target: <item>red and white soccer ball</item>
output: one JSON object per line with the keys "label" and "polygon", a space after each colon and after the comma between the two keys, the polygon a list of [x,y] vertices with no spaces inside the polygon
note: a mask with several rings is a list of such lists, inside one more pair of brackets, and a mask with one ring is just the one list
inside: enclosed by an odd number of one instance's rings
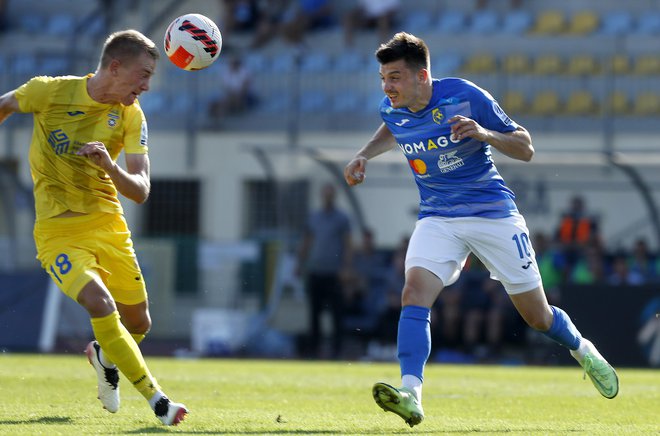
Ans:
{"label": "red and white soccer ball", "polygon": [[219,57],[222,46],[222,36],[216,24],[208,18],[200,14],[185,14],[173,20],[166,30],[164,41],[164,48],[167,56],[173,64],[182,69],[190,71],[203,69],[208,67]]}

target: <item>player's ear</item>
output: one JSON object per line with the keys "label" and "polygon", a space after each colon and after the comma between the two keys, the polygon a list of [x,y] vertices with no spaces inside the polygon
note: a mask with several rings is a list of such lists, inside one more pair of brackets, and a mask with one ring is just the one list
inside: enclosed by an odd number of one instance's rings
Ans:
{"label": "player's ear", "polygon": [[426,82],[429,78],[430,74],[428,69],[424,68],[423,68],[419,70],[417,75],[420,82]]}
{"label": "player's ear", "polygon": [[121,65],[121,61],[120,60],[115,58],[116,59],[112,59],[108,66],[109,71],[112,75],[116,75]]}

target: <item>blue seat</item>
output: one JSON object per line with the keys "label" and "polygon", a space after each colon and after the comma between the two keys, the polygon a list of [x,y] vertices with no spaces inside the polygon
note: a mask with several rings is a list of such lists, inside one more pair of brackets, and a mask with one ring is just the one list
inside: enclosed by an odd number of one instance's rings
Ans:
{"label": "blue seat", "polygon": [[634,33],[644,35],[655,35],[660,33],[660,13],[648,11],[639,17],[637,25],[633,30]]}
{"label": "blue seat", "polygon": [[345,93],[337,93],[334,97],[332,103],[331,109],[335,112],[339,113],[344,112],[358,112],[361,108],[362,99],[359,92],[347,92]]}
{"label": "blue seat", "polygon": [[39,73],[53,76],[67,74],[69,69],[69,61],[65,54],[57,57],[51,56],[43,58],[41,62],[41,66],[39,69]]}
{"label": "blue seat", "polygon": [[38,71],[38,62],[36,56],[30,53],[26,53],[16,57],[11,64],[11,66],[13,73],[21,75],[22,74],[33,74]]}
{"label": "blue seat", "polygon": [[504,17],[500,31],[505,34],[512,35],[521,35],[527,32],[531,28],[533,21],[533,16],[527,11],[521,10],[518,10],[507,13]]}
{"label": "blue seat", "polygon": [[361,54],[354,51],[347,51],[337,55],[337,56],[333,64],[333,67],[336,72],[355,72],[363,70],[365,67],[365,59]]}
{"label": "blue seat", "polygon": [[491,10],[476,11],[472,16],[472,18],[466,29],[469,33],[481,35],[494,33],[499,30],[499,17],[497,13]]}
{"label": "blue seat", "polygon": [[402,30],[415,33],[425,31],[431,27],[433,22],[433,17],[428,11],[414,10],[406,14],[401,24]]}
{"label": "blue seat", "polygon": [[437,23],[436,30],[441,33],[446,34],[462,32],[465,30],[466,21],[466,17],[464,13],[460,11],[444,11],[446,12],[441,12]]}
{"label": "blue seat", "polygon": [[456,54],[444,54],[441,56],[436,56],[432,61],[432,73],[434,77],[439,77],[452,75],[456,74],[456,72],[460,67],[462,62],[460,56]]}
{"label": "blue seat", "polygon": [[278,73],[288,73],[294,71],[295,60],[293,54],[289,53],[284,53],[275,55],[270,65],[270,71]]}
{"label": "blue seat", "polygon": [[267,60],[263,54],[255,52],[250,52],[245,55],[242,60],[244,64],[250,71],[255,72],[260,72],[268,69]]}
{"label": "blue seat", "polygon": [[301,60],[301,71],[306,72],[318,72],[327,71],[330,67],[331,62],[329,56],[323,51],[316,51],[305,56]]}
{"label": "blue seat", "polygon": [[611,36],[620,35],[624,35],[630,32],[633,28],[634,23],[632,14],[627,11],[613,11],[606,13],[602,18],[601,23],[600,34]]}
{"label": "blue seat", "polygon": [[300,107],[302,112],[318,110],[324,107],[327,103],[327,99],[326,93],[319,89],[315,89],[311,91],[303,92],[301,96]]}
{"label": "blue seat", "polygon": [[58,13],[51,16],[48,20],[46,31],[48,34],[62,36],[69,35],[73,33],[75,28],[75,19],[72,15],[65,13]]}
{"label": "blue seat", "polygon": [[167,112],[167,97],[165,93],[157,91],[150,91],[139,97],[140,106],[147,115],[160,113]]}

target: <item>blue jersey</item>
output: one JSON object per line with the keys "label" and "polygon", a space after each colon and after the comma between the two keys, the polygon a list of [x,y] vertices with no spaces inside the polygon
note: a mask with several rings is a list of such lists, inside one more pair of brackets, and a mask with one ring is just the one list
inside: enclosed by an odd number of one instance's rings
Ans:
{"label": "blue jersey", "polygon": [[412,112],[406,108],[392,108],[389,99],[385,96],[380,107],[380,113],[386,125],[393,135],[409,163],[419,190],[420,198],[419,218],[430,216],[455,217],[476,216],[490,218],[500,218],[509,216],[517,212],[513,193],[505,184],[494,164],[489,144],[468,137],[458,141],[452,137],[448,120],[455,115],[461,115],[472,119],[486,129],[502,132],[513,132],[518,126],[504,112],[490,94],[469,81],[458,78],[433,79],[433,92],[429,103],[423,110]]}

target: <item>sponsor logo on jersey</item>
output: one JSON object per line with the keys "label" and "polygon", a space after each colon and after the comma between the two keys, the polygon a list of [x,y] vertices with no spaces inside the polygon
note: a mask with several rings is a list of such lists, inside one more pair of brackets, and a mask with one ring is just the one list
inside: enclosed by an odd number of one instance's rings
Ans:
{"label": "sponsor logo on jersey", "polygon": [[400,127],[404,125],[410,121],[409,119],[405,118],[400,121],[401,122],[395,123],[395,124]]}
{"label": "sponsor logo on jersey", "polygon": [[108,126],[112,128],[116,126],[120,118],[119,113],[117,110],[113,109],[107,114],[108,118]]}
{"label": "sponsor logo on jersey", "polygon": [[444,119],[444,115],[439,108],[436,108],[432,110],[432,117],[434,122],[438,124],[442,124]]}
{"label": "sponsor logo on jersey", "polygon": [[408,162],[415,174],[419,175],[423,175],[427,173],[427,166],[425,162],[423,160],[419,159],[409,159]]}
{"label": "sponsor logo on jersey", "polygon": [[70,111],[66,113],[69,114],[67,115],[74,117],[72,116],[83,115],[86,113],[82,111]]}
{"label": "sponsor logo on jersey", "polygon": [[442,173],[446,173],[454,170],[463,166],[464,166],[464,162],[462,158],[456,156],[457,150],[453,151],[439,155],[438,166],[441,172]]}
{"label": "sponsor logo on jersey", "polygon": [[48,138],[48,142],[51,147],[57,156],[68,152],[70,141],[68,137],[65,132],[61,129],[57,129],[50,132]]}
{"label": "sponsor logo on jersey", "polygon": [[440,136],[436,139],[431,138],[417,142],[401,144],[401,143],[398,144],[399,148],[406,154],[417,154],[429,151],[437,150],[446,147],[451,144],[459,144],[461,141],[452,136]]}

